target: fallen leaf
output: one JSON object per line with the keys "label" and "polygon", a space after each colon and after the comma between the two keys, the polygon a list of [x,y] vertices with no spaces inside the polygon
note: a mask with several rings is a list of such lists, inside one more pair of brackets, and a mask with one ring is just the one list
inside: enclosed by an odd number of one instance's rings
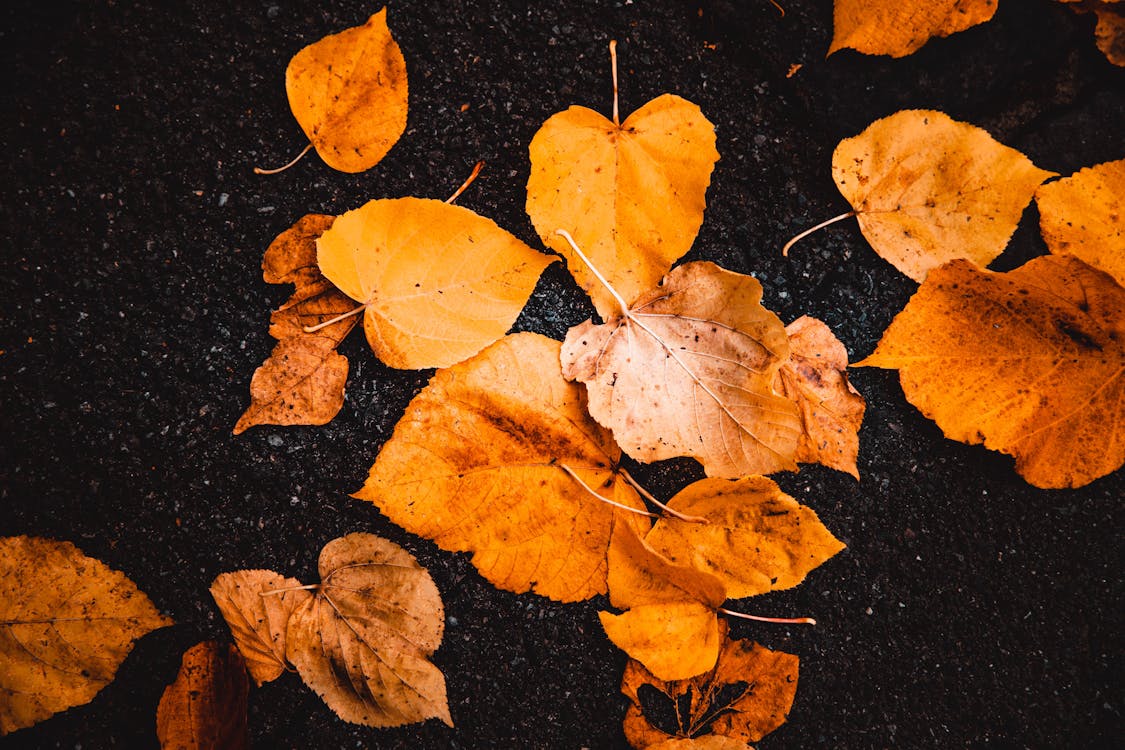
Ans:
{"label": "fallen leaf", "polygon": [[[313,596],[310,592],[302,588],[299,581],[267,570],[243,570],[221,574],[215,578],[210,587],[210,592],[228,625],[251,676],[259,686],[280,676],[286,668],[286,636],[289,619],[294,609]],[[285,590],[278,594],[270,593],[280,589]]]}
{"label": "fallen leaf", "polygon": [[652,745],[644,746],[646,750],[754,750],[748,744],[731,738],[715,735],[706,735],[696,738],[675,738],[667,739]]}
{"label": "fallen leaf", "polygon": [[906,110],[874,122],[861,135],[841,141],[833,153],[833,177],[842,194],[854,208],[861,231],[877,253],[915,281],[922,281],[930,270],[957,258],[967,258],[983,268],[1002,252],[1038,185],[1054,174],[1035,167],[1024,155],[995,141],[986,131],[935,111]]}
{"label": "fallen leaf", "polygon": [[347,29],[303,48],[291,60],[286,71],[286,89],[291,109],[301,128],[326,164],[343,172],[361,172],[377,164],[404,133],[407,117],[408,86],[405,60],[388,27],[385,8],[374,15],[362,26]]}
{"label": "fallen leaf", "polygon": [[1125,7],[1117,0],[1059,0],[1078,13],[1095,12],[1097,20],[1095,35],[1098,48],[1110,62],[1118,66],[1125,66]]}
{"label": "fallen leaf", "polygon": [[1036,194],[1042,235],[1052,253],[1075,255],[1091,265],[1112,275],[1121,285],[1125,284],[1125,158],[1086,168],[1068,177],[1041,186]]}
{"label": "fallen leaf", "polygon": [[1119,468],[1125,460],[1125,290],[1108,275],[1069,255],[1039,257],[1008,273],[991,273],[960,260],[933,272],[886,331],[874,354],[855,365],[899,369],[904,395],[952,439],[1008,453],[1016,458],[1016,469],[1030,484],[1045,488],[1080,487]]}
{"label": "fallen leaf", "polygon": [[160,614],[144,594],[123,574],[88,556],[68,542],[25,536],[0,538],[0,736],[35,724],[63,710],[87,703],[111,681],[139,637],[173,622]]}
{"label": "fallen leaf", "polygon": [[157,709],[156,728],[162,750],[243,750],[249,747],[247,718],[248,682],[245,663],[234,646],[222,646],[213,641],[204,641],[195,645],[184,654],[176,680],[164,690]]}
{"label": "fallen leaf", "polygon": [[669,93],[650,101],[618,125],[616,98],[616,65],[614,61],[615,104],[613,121],[590,109],[576,105],[547,119],[530,144],[531,173],[527,186],[526,210],[544,244],[564,256],[577,283],[589,294],[603,320],[618,312],[615,301],[556,231],[566,229],[629,305],[657,284],[676,261],[689,250],[702,223],[706,192],[714,164],[718,159],[714,129],[697,105]]}
{"label": "fallen leaf", "polygon": [[380,359],[391,367],[413,369],[450,366],[475,354],[505,334],[523,308],[544,268],[556,259],[537,252],[489,220],[465,208],[435,200],[404,198],[375,200],[337,218],[332,227],[317,240],[319,267],[329,281],[350,297],[365,305],[364,326],[370,345]]}
{"label": "fallen leaf", "polygon": [[289,620],[285,654],[307,685],[320,695],[334,712],[346,721],[376,727],[395,727],[436,717],[452,727],[443,675],[428,659],[441,643],[444,626],[444,611],[439,592],[428,572],[403,548],[371,534],[355,533],[330,541],[322,550],[319,561],[321,580],[314,596],[297,605]]}
{"label": "fallen leaf", "polygon": [[637,300],[626,313],[619,313],[600,326],[588,321],[569,330],[562,351],[563,374],[588,386],[590,414],[609,429],[626,453],[639,461],[648,462],[680,456],[698,458],[709,476],[736,477],[796,469],[794,458],[802,429],[796,404],[772,391],[774,375],[789,356],[788,339],[780,319],[760,305],[762,286],[752,277],[726,271],[709,262],[693,262],[675,268],[660,285]]}
{"label": "fallen leaf", "polygon": [[[532,591],[558,601],[579,601],[606,591],[606,559],[613,528],[624,518],[644,534],[648,522],[634,514],[618,510],[590,495],[593,490],[623,506],[644,510],[639,496],[616,472],[621,454],[611,435],[588,416],[582,388],[564,380],[559,370],[559,343],[536,334],[524,333],[507,336],[466,362],[439,372],[412,401],[376,460],[364,485],[354,496],[374,503],[390,520],[414,534],[433,540],[444,550],[473,552],[473,563],[494,586],[517,593]],[[585,490],[574,477],[581,478],[592,491]]]}
{"label": "fallen leaf", "polygon": [[834,0],[834,36],[827,55],[844,48],[850,48],[869,55],[888,55],[898,58],[912,54],[933,37],[945,37],[990,20],[997,9],[997,0]]}
{"label": "fallen leaf", "polygon": [[[620,691],[631,700],[624,723],[625,736],[633,748],[701,748],[705,750],[722,750],[737,746],[708,738],[726,738],[746,743],[756,741],[783,725],[794,700],[798,677],[798,657],[770,650],[750,641],[724,639],[717,661],[710,671],[688,680],[664,681],[652,674],[636,661],[627,663]],[[657,728],[645,714],[642,692],[646,688],[653,697],[667,701],[676,717],[676,725]],[[674,739],[694,740],[700,744],[670,744]]]}
{"label": "fallen leaf", "polygon": [[798,406],[803,427],[796,454],[798,463],[819,463],[850,474],[859,480],[856,463],[859,445],[858,434],[865,410],[865,400],[849,383],[846,371],[848,360],[846,349],[822,321],[803,315],[785,327],[789,338],[790,356],[774,377],[773,390],[795,402]]}
{"label": "fallen leaf", "polygon": [[704,523],[687,522],[671,516],[659,518],[645,539],[649,546],[674,563],[709,573],[722,581],[728,597],[737,599],[793,587],[800,583],[808,573],[845,547],[821,523],[815,512],[782,492],[775,482],[765,477],[749,477],[737,481],[706,479],[692,483],[669,501],[668,506],[679,513],[706,519]]}

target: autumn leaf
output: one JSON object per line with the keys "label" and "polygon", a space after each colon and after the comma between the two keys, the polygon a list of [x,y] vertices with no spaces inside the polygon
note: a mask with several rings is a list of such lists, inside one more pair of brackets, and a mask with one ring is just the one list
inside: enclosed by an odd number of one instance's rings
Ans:
{"label": "autumn leaf", "polygon": [[1125,66],[1125,8],[1119,0],[1059,0],[1078,13],[1094,12],[1097,19],[1095,36],[1098,48],[1110,62],[1118,66]]}
{"label": "autumn leaf", "polygon": [[1042,235],[1052,253],[1074,255],[1114,277],[1119,284],[1125,284],[1125,158],[1083,169],[1069,177],[1042,185],[1036,193]]}
{"label": "autumn leaf", "polygon": [[587,385],[590,412],[599,423],[610,428],[626,454],[644,463],[683,455],[698,458],[709,476],[734,477],[797,469],[794,459],[802,430],[796,403],[774,393],[771,386],[778,370],[789,357],[789,341],[780,319],[760,305],[762,286],[752,277],[730,272],[708,262],[693,262],[675,268],[660,285],[600,326],[588,321],[569,330],[562,351],[563,374]]}
{"label": "autumn leaf", "polygon": [[353,496],[373,502],[392,522],[449,550],[472,552],[474,566],[495,586],[519,594],[530,590],[558,601],[579,601],[606,591],[606,559],[612,533],[623,517],[643,534],[649,528],[644,518],[615,508],[597,497],[642,511],[644,506],[634,489],[616,473],[621,454],[610,433],[588,417],[583,389],[564,380],[559,370],[559,343],[537,334],[523,333],[506,337],[466,362],[439,372],[413,400],[379,454],[363,487]]}
{"label": "autumn leaf", "polygon": [[766,477],[750,477],[739,480],[705,479],[692,483],[669,501],[668,506],[679,513],[704,519],[705,523],[690,523],[668,515],[659,519],[645,538],[648,545],[674,563],[709,573],[721,581],[729,598],[742,598],[793,587],[800,583],[809,572],[845,547],[822,524],[813,510],[801,505]]}
{"label": "autumn leaf", "polygon": [[789,359],[779,369],[773,381],[773,390],[795,402],[799,409],[803,428],[796,453],[796,460],[801,463],[818,463],[846,472],[859,479],[856,463],[859,444],[858,433],[866,407],[864,399],[849,383],[846,372],[848,361],[846,349],[823,322],[807,316],[803,316],[786,326],[790,349]]}
{"label": "autumn leaf", "polygon": [[343,215],[317,240],[318,264],[325,277],[348,296],[364,305],[364,326],[370,346],[385,364],[398,368],[448,367],[473,355],[505,334],[514,322],[534,288],[543,269],[556,259],[535,251],[491,221],[465,208],[435,200],[405,198],[375,200]]}
{"label": "autumn leaf", "polygon": [[898,58],[912,54],[933,37],[945,37],[990,20],[996,11],[997,0],[834,0],[834,36],[827,55],[844,48],[851,48],[868,55],[888,55]]}
{"label": "autumn leaf", "polygon": [[1125,290],[1108,275],[1069,255],[1039,257],[1009,273],[991,273],[961,260],[934,271],[887,330],[873,355],[855,365],[898,369],[905,396],[952,439],[1014,455],[1017,470],[1030,484],[1045,488],[1080,487],[1119,468],[1125,460]]}
{"label": "autumn leaf", "polygon": [[0,735],[35,724],[63,710],[89,702],[109,682],[132,649],[135,641],[150,631],[172,624],[171,620],[161,615],[143,593],[123,574],[86,555],[69,542],[16,535],[0,539]]}
{"label": "autumn leaf", "polygon": [[[794,699],[798,677],[798,660],[796,656],[768,649],[750,641],[724,638],[714,669],[688,680],[668,681],[659,679],[636,660],[627,663],[620,690],[631,702],[623,725],[626,737],[633,748],[694,748],[698,750],[726,750],[737,746],[730,742],[755,742],[784,724]],[[645,713],[645,690],[652,700],[662,700],[671,708],[676,720],[675,726],[657,727]]]}
{"label": "autumn leaf", "polygon": [[210,592],[228,625],[251,676],[259,686],[280,676],[286,668],[286,638],[289,619],[294,609],[313,596],[308,590],[303,589],[299,581],[267,570],[244,570],[220,574],[210,585]]}
{"label": "autumn leaf", "polygon": [[[995,141],[985,130],[955,121],[939,111],[907,110],[876,121],[858,136],[841,141],[833,153],[833,179],[854,210],[832,221],[855,215],[864,236],[879,255],[916,281],[922,281],[930,270],[957,258],[967,258],[983,268],[1002,252],[1037,186],[1054,173],[1038,169],[1022,154]],[[786,249],[807,232],[790,241]]]}
{"label": "autumn leaf", "polygon": [[247,703],[249,687],[245,664],[234,646],[223,646],[213,641],[205,641],[195,645],[184,654],[176,680],[164,690],[157,709],[156,728],[162,750],[245,750],[248,746]]}
{"label": "autumn leaf", "polygon": [[316,151],[330,167],[345,172],[361,172],[377,164],[403,134],[406,125],[408,90],[405,60],[388,27],[385,8],[374,15],[362,26],[347,29],[303,48],[291,60],[286,71],[286,89],[292,112]]}
{"label": "autumn leaf", "polygon": [[528,182],[526,210],[544,244],[568,259],[568,266],[577,283],[588,292],[603,320],[617,313],[617,304],[555,230],[566,229],[626,301],[630,304],[657,284],[676,261],[689,250],[702,223],[706,191],[718,156],[713,126],[694,103],[667,93],[645,104],[620,124],[617,116],[616,65],[614,61],[615,96],[613,121],[586,107],[574,106],[547,119],[530,144],[531,174]]}
{"label": "autumn leaf", "polygon": [[428,659],[441,643],[444,626],[444,611],[439,592],[428,572],[403,548],[371,534],[354,533],[327,543],[320,555],[319,566],[321,581],[314,595],[295,608],[288,623],[286,655],[303,679],[343,720],[368,726],[391,727],[437,718],[452,727],[443,675]]}

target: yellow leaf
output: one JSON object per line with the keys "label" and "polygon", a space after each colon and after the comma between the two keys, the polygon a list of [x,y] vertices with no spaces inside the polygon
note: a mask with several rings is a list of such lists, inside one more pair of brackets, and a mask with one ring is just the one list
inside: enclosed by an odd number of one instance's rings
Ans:
{"label": "yellow leaf", "polygon": [[144,594],[123,574],[84,554],[71,543],[18,535],[0,539],[0,735],[33,725],[59,712],[88,702],[111,681],[139,637],[173,622],[160,614]]}
{"label": "yellow leaf", "polygon": [[896,58],[906,56],[918,50],[932,37],[944,37],[990,20],[996,11],[997,0],[834,0],[834,35],[829,51],[829,55],[843,48],[851,48],[868,55],[889,55]]}
{"label": "yellow leaf", "polygon": [[1033,485],[1046,488],[1080,487],[1119,468],[1125,460],[1125,290],[1106,274],[1070,255],[1038,257],[1016,270],[1003,274],[983,271],[962,260],[934,271],[888,328],[874,354],[856,365],[897,368],[906,398],[940,426],[947,437],[1014,455],[1018,472]]}
{"label": "yellow leaf", "polygon": [[286,88],[290,106],[297,121],[326,164],[343,172],[362,172],[378,163],[403,134],[406,125],[408,89],[405,60],[387,25],[385,8],[374,15],[364,24],[324,38],[304,48],[293,57],[286,70]]}
{"label": "yellow leaf", "polygon": [[619,615],[603,611],[598,613],[602,625],[610,640],[634,659],[644,664],[654,675],[665,680],[685,679],[707,671],[714,666],[719,650],[719,623],[714,609],[695,601],[683,601],[641,605],[630,609]]}
{"label": "yellow leaf", "polygon": [[[615,530],[609,554],[608,586],[611,604],[622,609],[654,604],[688,601],[696,601],[714,610],[726,600],[727,594],[723,581],[703,568],[680,563],[651,546],[631,527],[623,527]],[[680,520],[684,525],[695,525]]]}
{"label": "yellow leaf", "polygon": [[332,227],[317,240],[319,266],[326,278],[351,298],[365,305],[364,326],[370,345],[381,360],[391,367],[412,369],[449,366],[470,357],[505,334],[517,318],[545,267],[556,259],[537,252],[489,220],[461,207],[429,199],[404,198],[372,201],[337,218]]}
{"label": "yellow leaf", "polygon": [[176,680],[164,690],[157,709],[156,728],[162,750],[244,750],[249,747],[247,705],[249,686],[245,664],[234,646],[221,646],[213,641],[204,641],[195,645],[184,654]]}
{"label": "yellow leaf", "polygon": [[1075,255],[1089,264],[1110,274],[1121,284],[1125,285],[1125,158],[1083,169],[1069,177],[1043,185],[1036,194],[1040,215],[1041,232],[1052,253]]}

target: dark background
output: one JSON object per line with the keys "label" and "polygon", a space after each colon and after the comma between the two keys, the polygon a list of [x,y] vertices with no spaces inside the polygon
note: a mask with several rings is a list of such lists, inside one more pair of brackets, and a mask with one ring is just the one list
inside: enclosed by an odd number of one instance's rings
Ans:
{"label": "dark background", "polygon": [[[848,209],[830,179],[830,155],[838,140],[901,108],[930,107],[983,127],[1042,167],[1064,174],[1125,155],[1125,71],[1110,66],[1093,45],[1093,21],[1049,0],[1002,0],[995,20],[896,60],[843,51],[825,60],[831,34],[830,1],[784,0],[784,18],[766,0],[525,3],[393,1],[388,19],[410,69],[410,112],[407,133],[381,164],[360,176],[334,172],[313,155],[283,175],[255,177],[250,166],[283,164],[306,143],[286,104],[283,70],[300,47],[364,20],[380,6],[365,2],[4,2],[1,43],[4,69],[0,355],[0,533],[64,538],[130,576],[178,625],[143,638],[114,681],[91,702],[0,740],[2,747],[154,747],[154,709],[185,648],[202,637],[230,638],[206,588],[218,572],[262,567],[314,582],[320,546],[349,531],[372,531],[402,544],[430,569],[444,597],[448,630],[435,660],[446,675],[455,731],[434,722],[386,731],[344,724],[293,674],[251,692],[249,722],[255,747],[622,747],[621,655],[605,638],[595,617],[601,601],[570,605],[496,591],[460,556],[408,535],[347,494],[358,487],[405,405],[432,374],[383,368],[356,333],[341,348],[352,364],[344,409],[329,426],[229,431],[247,404],[250,375],[272,349],[267,316],[291,291],[261,281],[260,256],[270,241],[306,212],[340,213],[379,196],[447,197],[479,158],[489,164],[461,201],[539,248],[524,206],[528,143],[544,119],[575,102],[611,111],[607,40],[619,39],[623,116],[664,91],[696,101],[717,127],[719,153],[703,227],[689,259],[709,259],[763,281],[766,304],[787,322],[805,313],[829,322],[855,360],[868,354],[917,286],[876,256],[849,221],[810,237],[785,260],[778,249],[796,231]],[[815,616],[815,629],[733,622],[733,633],[801,656],[801,678],[789,723],[760,743],[761,748],[1109,747],[1121,733],[1121,471],[1076,491],[1041,491],[1021,481],[1008,457],[949,441],[904,400],[895,372],[860,369],[851,376],[868,401],[859,462],[862,482],[817,465],[775,478],[849,546],[793,590],[733,604],[753,613]],[[518,327],[559,337],[593,310],[557,264],[547,271]],[[685,460],[636,471],[655,493],[666,498],[701,472]],[[1044,251],[1033,206],[996,267],[1008,269]]]}

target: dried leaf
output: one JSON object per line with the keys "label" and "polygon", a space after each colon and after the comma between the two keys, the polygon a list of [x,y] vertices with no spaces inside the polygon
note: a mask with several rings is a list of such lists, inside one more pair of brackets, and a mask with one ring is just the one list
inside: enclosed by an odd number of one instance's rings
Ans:
{"label": "dried leaf", "polygon": [[1125,66],[1125,6],[1118,0],[1059,0],[1078,13],[1092,12],[1096,14],[1097,20],[1095,35],[1098,47],[1110,62],[1118,66]]}
{"label": "dried leaf", "polygon": [[196,644],[184,654],[176,680],[165,689],[157,708],[156,729],[162,750],[244,750],[249,747],[247,716],[247,705],[249,686],[245,664],[234,646],[221,646],[212,640]]}
{"label": "dried leaf", "polygon": [[362,172],[378,163],[403,134],[406,125],[408,90],[405,60],[387,25],[385,8],[374,15],[362,26],[350,28],[305,47],[292,58],[286,70],[286,88],[290,106],[297,121],[326,164],[343,172]]}
{"label": "dried leaf", "polygon": [[139,637],[173,622],[160,614],[144,594],[123,574],[88,556],[68,542],[24,536],[0,538],[0,735],[33,725],[59,712],[88,702],[109,683]]}
{"label": "dried leaf", "polygon": [[934,271],[888,328],[874,354],[856,365],[899,369],[905,397],[940,427],[948,438],[1014,455],[1018,472],[1033,485],[1046,488],[1080,487],[1119,468],[1125,460],[1125,290],[1106,274],[1070,255],[1039,257],[1005,274],[981,271],[963,260]]}
{"label": "dried leaf", "polygon": [[444,611],[440,595],[428,572],[403,548],[371,534],[353,533],[328,543],[321,552],[319,563],[321,582],[315,595],[295,608],[289,622],[286,647],[287,657],[303,679],[344,720],[369,726],[392,727],[437,718],[452,727],[443,675],[428,659],[441,643],[444,625]]}
{"label": "dried leaf", "polygon": [[587,385],[590,412],[598,422],[610,428],[626,454],[645,463],[683,455],[698,458],[710,476],[734,477],[796,469],[795,455],[802,428],[795,403],[772,392],[774,375],[789,356],[788,340],[779,318],[761,306],[761,285],[752,277],[726,271],[708,262],[692,262],[674,269],[659,287],[642,296],[625,315],[619,315],[598,326],[590,320],[569,330],[562,351],[563,374]]}
{"label": "dried leaf", "polygon": [[590,295],[601,317],[605,319],[619,312],[614,300],[555,230],[567,230],[629,305],[656,285],[677,259],[689,250],[702,223],[706,190],[717,158],[714,128],[695,104],[668,93],[649,102],[618,125],[598,113],[576,105],[547,119],[530,144],[531,174],[528,182],[526,210],[545,245],[564,256],[576,281]]}
{"label": "dried leaf", "polygon": [[[794,699],[798,677],[798,657],[767,649],[750,641],[725,639],[713,670],[688,680],[662,681],[634,660],[626,666],[621,689],[631,702],[624,723],[625,736],[634,748],[675,747],[715,750],[731,747],[721,742],[702,744],[662,744],[674,738],[705,740],[711,737],[723,737],[742,742],[755,742],[784,724]],[[645,685],[660,692],[673,705],[678,723],[673,733],[659,729],[646,718],[642,704],[641,689]]]}
{"label": "dried leaf", "polygon": [[363,488],[354,497],[371,501],[394,523],[451,551],[469,551],[482,575],[499,588],[519,593],[530,590],[558,601],[579,601],[606,591],[606,557],[612,532],[622,516],[644,534],[648,524],[641,517],[618,510],[592,497],[562,466],[570,469],[604,497],[632,508],[644,509],[635,491],[615,473],[621,453],[610,434],[589,418],[582,389],[564,380],[559,371],[559,343],[536,334],[522,333],[504,338],[470,360],[438,373],[407,407],[391,438],[383,447]]}
{"label": "dried leaf", "polygon": [[829,51],[829,55],[843,48],[851,48],[868,55],[888,55],[898,58],[912,54],[933,37],[945,37],[990,20],[996,11],[997,0],[834,0],[834,35]]}
{"label": "dried leaf", "polygon": [[[285,670],[286,636],[289,619],[294,609],[313,596],[307,589],[302,591],[300,581],[266,570],[244,570],[218,575],[211,584],[210,592],[228,625],[250,673],[257,685],[276,679]],[[279,589],[288,589],[282,593],[263,595]]]}
{"label": "dried leaf", "polygon": [[669,501],[668,506],[681,514],[705,518],[705,523],[686,522],[671,516],[662,517],[652,528],[645,540],[653,549],[675,563],[710,573],[722,581],[730,598],[741,598],[793,587],[801,582],[809,572],[845,547],[824,527],[813,510],[801,505],[783,492],[772,480],[764,477],[750,477],[740,480],[705,479],[691,484]]}
{"label": "dried leaf", "polygon": [[833,153],[833,176],[840,191],[855,210],[862,233],[878,254],[916,281],[923,281],[928,271],[956,258],[967,258],[983,268],[1002,252],[1037,186],[1054,174],[1037,168],[1022,154],[997,142],[985,131],[969,124],[957,122],[940,112],[908,109],[872,123],[861,135],[841,141]]}
{"label": "dried leaf", "polygon": [[330,339],[318,336],[294,336],[279,341],[270,356],[255,372],[251,381],[251,405],[236,424],[233,433],[237,435],[254,425],[263,424],[292,425],[318,425],[327,423],[337,414],[343,403],[348,370],[348,360],[336,352],[336,343]]}
{"label": "dried leaf", "polygon": [[1041,232],[1052,253],[1075,255],[1091,265],[1112,275],[1121,285],[1125,284],[1125,158],[1081,170],[1069,177],[1043,185],[1036,194],[1040,215]]}
{"label": "dried leaf", "polygon": [[695,738],[675,738],[667,739],[652,745],[644,746],[645,750],[754,750],[748,744],[731,738],[715,735],[705,735]]}
{"label": "dried leaf", "polygon": [[317,242],[319,267],[326,277],[349,297],[366,305],[364,321],[368,342],[382,361],[395,368],[446,367],[466,359],[504,335],[515,320],[533,290],[542,271],[556,259],[538,253],[491,221],[461,207],[435,200],[404,198],[372,201],[339,217]]}
{"label": "dried leaf", "polygon": [[804,315],[786,326],[791,354],[775,376],[773,390],[797,403],[803,427],[795,459],[801,463],[818,463],[846,472],[859,479],[856,463],[859,445],[858,434],[865,410],[865,399],[850,385],[846,372],[848,362],[846,349],[823,322]]}

